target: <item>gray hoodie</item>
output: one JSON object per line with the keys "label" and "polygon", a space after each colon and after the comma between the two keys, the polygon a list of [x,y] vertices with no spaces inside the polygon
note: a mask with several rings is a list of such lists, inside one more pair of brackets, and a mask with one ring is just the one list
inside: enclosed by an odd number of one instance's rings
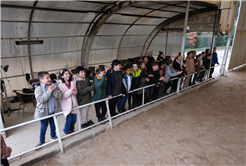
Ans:
{"label": "gray hoodie", "polygon": [[35,119],[41,118],[49,115],[48,105],[48,101],[51,96],[52,96],[56,99],[55,102],[55,113],[59,112],[61,111],[60,104],[58,99],[62,98],[63,94],[63,93],[58,87],[57,83],[51,83],[51,84],[55,90],[52,92],[48,90],[46,92],[45,85],[46,84],[40,83],[40,86],[37,86],[35,90],[35,96],[37,103],[35,111],[34,118]]}

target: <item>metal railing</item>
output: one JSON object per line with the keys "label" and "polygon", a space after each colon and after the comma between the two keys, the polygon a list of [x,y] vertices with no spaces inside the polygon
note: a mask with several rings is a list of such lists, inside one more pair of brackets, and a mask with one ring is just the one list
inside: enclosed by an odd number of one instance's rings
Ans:
{"label": "metal railing", "polygon": [[[59,147],[61,152],[64,152],[62,143],[62,139],[72,136],[76,134],[84,131],[108,121],[109,122],[109,126],[112,130],[113,125],[112,124],[112,119],[113,119],[128,113],[140,108],[158,101],[174,95],[180,92],[185,90],[190,89],[190,88],[203,83],[210,80],[211,79],[207,79],[204,81],[191,86],[189,86],[180,90],[177,87],[177,91],[171,94],[161,97],[160,97],[155,100],[145,103],[145,89],[155,86],[157,84],[153,84],[127,92],[130,93],[136,92],[142,90],[142,105],[136,107],[122,113],[120,113],[112,117],[111,116],[109,108],[109,103],[107,102],[111,99],[107,98],[82,105],[72,109],[73,110],[75,110],[102,102],[106,101],[106,106],[107,110],[108,118],[83,129],[81,129],[81,122],[80,118],[76,118],[78,119],[78,125],[79,129],[71,134],[65,135],[61,137],[59,127],[57,120],[57,116],[59,116],[64,113],[61,112],[53,114],[48,116],[33,120],[23,123],[9,127],[0,130],[0,132],[1,132],[13,129],[34,123],[44,119],[53,118],[54,120],[55,125],[58,139],[57,140],[53,140],[42,145],[29,150],[23,152],[14,156],[7,158],[10,160],[30,152],[41,148],[50,144],[58,141],[59,143]],[[192,75],[196,74],[198,72],[196,72],[189,75],[184,76],[183,79],[184,79],[189,76]],[[168,81],[173,81],[177,79],[182,79],[179,77],[171,79]],[[120,94],[112,97],[114,98],[122,96],[122,94]],[[80,117],[80,111],[78,111],[77,116]],[[218,67],[224,65],[222,64],[222,65],[215,66],[213,67]],[[178,81],[177,84],[180,84],[180,81]],[[207,69],[204,69],[200,71],[204,71]],[[218,77],[222,76],[220,74]]]}

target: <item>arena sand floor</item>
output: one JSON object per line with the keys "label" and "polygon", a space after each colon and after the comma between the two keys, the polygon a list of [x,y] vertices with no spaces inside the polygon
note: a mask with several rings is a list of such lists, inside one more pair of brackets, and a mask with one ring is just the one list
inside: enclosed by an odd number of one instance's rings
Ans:
{"label": "arena sand floor", "polygon": [[246,100],[245,96],[246,90],[246,65],[244,67],[228,73],[228,77],[224,77],[199,89],[156,107],[100,135],[96,138],[58,155],[52,158],[48,159],[36,164],[37,165],[245,165],[245,106]]}

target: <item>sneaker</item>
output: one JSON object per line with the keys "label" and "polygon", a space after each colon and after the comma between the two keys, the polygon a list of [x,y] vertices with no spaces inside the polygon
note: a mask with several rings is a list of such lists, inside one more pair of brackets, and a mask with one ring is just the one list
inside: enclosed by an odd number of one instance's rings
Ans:
{"label": "sneaker", "polygon": [[103,120],[100,116],[98,119],[98,122],[101,122]]}
{"label": "sneaker", "polygon": [[87,126],[95,125],[93,124],[95,123],[91,120],[87,122]]}
{"label": "sneaker", "polygon": [[44,144],[46,142],[40,142],[34,147],[36,148]]}
{"label": "sneaker", "polygon": [[56,140],[59,138],[56,136],[50,138],[51,141]]}
{"label": "sneaker", "polygon": [[118,113],[122,113],[124,111],[120,108],[118,111]]}
{"label": "sneaker", "polygon": [[81,124],[81,128],[86,128],[87,127],[87,123],[83,123],[85,124]]}
{"label": "sneaker", "polygon": [[114,113],[110,116],[113,117],[119,114],[115,112],[116,113]]}
{"label": "sneaker", "polygon": [[102,120],[106,120],[108,118],[102,117],[101,118]]}
{"label": "sneaker", "polygon": [[[101,117],[101,121],[103,121],[107,119],[105,117]],[[100,123],[103,125],[107,122],[102,122],[104,123]]]}
{"label": "sneaker", "polygon": [[132,108],[130,104],[128,107],[128,110],[131,110]]}

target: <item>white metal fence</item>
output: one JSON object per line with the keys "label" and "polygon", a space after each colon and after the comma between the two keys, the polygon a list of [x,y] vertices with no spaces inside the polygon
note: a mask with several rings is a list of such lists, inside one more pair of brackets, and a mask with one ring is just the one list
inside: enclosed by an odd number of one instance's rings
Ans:
{"label": "white metal fence", "polygon": [[[149,85],[141,88],[139,88],[129,92],[130,93],[131,93],[142,90],[143,91],[142,96],[142,105],[136,107],[130,110],[120,113],[115,116],[111,117],[109,107],[109,98],[107,98],[93,102],[74,108],[73,110],[79,109],[81,108],[105,101],[107,110],[108,118],[102,121],[83,129],[81,129],[81,123],[80,118],[76,118],[78,119],[78,125],[79,129],[71,134],[67,135],[61,137],[59,127],[57,120],[57,116],[58,116],[64,113],[61,112],[57,113],[41,118],[33,120],[23,123],[6,128],[0,130],[0,132],[6,131],[34,123],[44,119],[53,118],[54,120],[55,125],[58,139],[57,140],[53,140],[42,145],[29,150],[25,151],[14,156],[7,158],[10,160],[25,154],[43,147],[48,145],[57,141],[59,142],[59,147],[61,152],[64,152],[62,143],[62,139],[66,138],[89,129],[100,124],[108,121],[109,123],[110,128],[112,129],[113,125],[112,124],[112,119],[118,117],[145,106],[163,99],[174,95],[180,92],[185,90],[190,89],[190,88],[203,83],[210,80],[208,78],[204,81],[180,90],[180,80],[191,75],[193,75],[197,73],[193,73],[182,78],[179,77],[171,79],[170,81],[175,81],[173,80],[179,79],[179,81],[177,81],[178,87],[177,85],[177,90],[176,92],[163,97],[161,97],[157,99],[147,103],[144,102],[145,93],[145,89],[151,87],[156,86],[156,84]],[[210,68],[218,67],[224,65],[223,63],[222,65],[218,65]],[[121,94],[117,96],[112,97],[115,98],[123,95]],[[78,117],[80,117],[80,111],[78,111]],[[204,70],[206,69],[202,70],[200,71],[206,71]],[[220,74],[218,77],[222,76]]]}

